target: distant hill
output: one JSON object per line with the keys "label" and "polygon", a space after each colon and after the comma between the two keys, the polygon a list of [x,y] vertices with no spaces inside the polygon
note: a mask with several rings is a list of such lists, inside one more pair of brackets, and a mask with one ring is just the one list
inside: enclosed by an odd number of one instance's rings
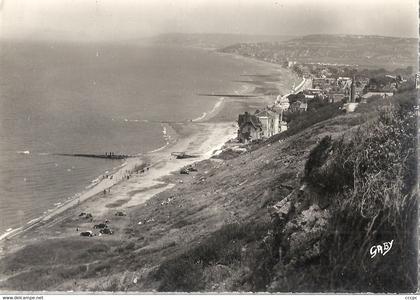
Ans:
{"label": "distant hill", "polygon": [[279,42],[292,39],[296,36],[257,35],[239,34],[228,34],[206,33],[167,33],[144,39],[144,41],[151,42],[157,44],[171,44],[175,45],[217,49],[229,46],[229,45],[241,43],[250,43],[273,42]]}
{"label": "distant hill", "polygon": [[356,65],[360,67],[381,67],[392,70],[400,67],[415,66],[417,59],[417,39],[411,38],[404,38],[377,36],[349,35],[310,35],[282,41],[276,41],[252,43],[238,43],[221,49],[222,52],[239,54],[269,61],[281,63],[287,60],[305,63],[324,63]]}

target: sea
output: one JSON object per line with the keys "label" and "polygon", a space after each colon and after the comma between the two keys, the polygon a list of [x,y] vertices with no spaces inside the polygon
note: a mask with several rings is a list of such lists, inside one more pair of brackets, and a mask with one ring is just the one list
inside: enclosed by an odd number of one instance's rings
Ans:
{"label": "sea", "polygon": [[122,161],[54,155],[58,153],[69,153],[104,154],[108,152],[132,155],[145,154],[166,145],[164,122],[184,121],[198,118],[211,109],[219,100],[215,97],[198,96],[202,93],[227,93],[240,91],[243,87],[241,75],[266,72],[265,67],[251,60],[240,59],[205,49],[141,43],[74,43],[39,41],[8,41],[0,41],[0,235],[29,223],[87,189],[104,174],[120,166]]}

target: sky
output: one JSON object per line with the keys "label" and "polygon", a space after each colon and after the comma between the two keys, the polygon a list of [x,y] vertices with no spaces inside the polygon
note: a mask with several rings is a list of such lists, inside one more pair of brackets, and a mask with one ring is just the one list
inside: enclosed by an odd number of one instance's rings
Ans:
{"label": "sky", "polygon": [[0,0],[0,38],[78,40],[118,40],[133,39],[170,32],[201,33],[224,33],[247,34],[280,35],[329,34],[355,34],[418,37],[418,0],[412,0]]}

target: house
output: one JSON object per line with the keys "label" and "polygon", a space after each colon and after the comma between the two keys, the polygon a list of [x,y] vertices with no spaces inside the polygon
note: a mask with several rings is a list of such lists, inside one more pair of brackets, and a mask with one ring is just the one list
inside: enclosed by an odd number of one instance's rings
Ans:
{"label": "house", "polygon": [[279,114],[271,110],[267,109],[264,110],[259,112],[256,112],[255,116],[258,118],[262,125],[263,135],[263,137],[268,138],[278,133],[279,133]]}
{"label": "house", "polygon": [[305,101],[301,101],[297,100],[291,104],[290,110],[293,112],[302,112],[307,111],[308,107],[308,103]]}
{"label": "house", "polygon": [[354,76],[353,79],[346,82],[345,87],[345,93],[347,97],[347,103],[354,103],[356,98],[355,86],[356,86],[355,80]]}
{"label": "house", "polygon": [[287,122],[283,121],[280,121],[279,124],[279,128],[280,132],[283,132],[287,130],[288,128]]}
{"label": "house", "polygon": [[238,118],[238,127],[239,125],[238,134],[238,141],[242,143],[244,143],[252,141],[261,139],[263,135],[262,125],[259,119],[254,115],[250,114],[247,112],[243,113],[245,114],[240,114]]}
{"label": "house", "polygon": [[288,100],[287,96],[283,96],[279,95],[277,98],[275,102],[275,107],[283,110],[286,111],[289,109],[290,105],[289,98]]}
{"label": "house", "polygon": [[415,76],[415,85],[416,89],[420,89],[420,73],[416,73]]}
{"label": "house", "polygon": [[320,89],[304,89],[303,92],[305,99],[313,99],[317,96],[323,97],[322,96],[322,90]]}
{"label": "house", "polygon": [[336,79],[334,78],[320,77],[318,78],[313,78],[312,81],[312,88],[315,89],[319,89],[323,90],[331,88],[336,84]]}
{"label": "house", "polygon": [[308,103],[304,102],[302,102],[299,107],[299,111],[302,111],[300,112],[304,111],[306,112],[308,108]]}
{"label": "house", "polygon": [[303,103],[302,101],[298,100],[296,101],[295,101],[290,104],[290,108],[288,109],[292,112],[296,112],[300,110],[299,109],[301,105],[301,103]]}
{"label": "house", "polygon": [[336,103],[336,102],[340,102],[345,98],[345,94],[343,93],[333,93],[329,95],[329,97],[331,101],[331,102]]}

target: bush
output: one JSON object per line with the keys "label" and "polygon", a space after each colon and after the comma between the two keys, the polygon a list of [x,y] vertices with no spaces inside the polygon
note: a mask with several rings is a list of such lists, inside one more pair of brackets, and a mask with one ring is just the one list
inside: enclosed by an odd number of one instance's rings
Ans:
{"label": "bush", "polygon": [[272,143],[282,139],[289,137],[298,133],[304,130],[317,123],[330,119],[343,113],[343,111],[339,109],[342,104],[336,103],[332,103],[323,106],[318,109],[314,109],[310,111],[302,112],[297,112],[289,113],[285,115],[285,119],[288,123],[288,130],[273,136],[267,139],[266,143]]}
{"label": "bush", "polygon": [[[322,255],[320,284],[331,290],[386,292],[411,292],[417,289],[417,248],[416,244],[417,212],[416,182],[417,176],[416,149],[416,115],[413,109],[413,98],[411,94],[402,94],[392,100],[394,104],[384,108],[380,113],[378,120],[359,130],[351,141],[340,140],[332,143],[326,138],[312,151],[305,167],[305,179],[323,197],[329,199],[331,216],[328,234],[321,239]],[[380,254],[372,260],[369,254],[369,247],[394,240],[393,249],[383,258]]]}
{"label": "bush", "polygon": [[[255,224],[251,223],[243,224],[234,223],[225,225],[219,230],[215,232],[208,238],[193,248],[180,255],[166,261],[160,266],[154,276],[156,279],[161,281],[159,291],[183,292],[191,292],[203,290],[205,286],[203,276],[205,268],[214,265],[219,264],[228,266],[241,262],[241,251],[244,244],[260,240],[268,230],[268,224]],[[260,256],[260,262],[264,261]],[[255,264],[255,266],[260,267],[262,266]],[[266,269],[267,264],[263,264]]]}

